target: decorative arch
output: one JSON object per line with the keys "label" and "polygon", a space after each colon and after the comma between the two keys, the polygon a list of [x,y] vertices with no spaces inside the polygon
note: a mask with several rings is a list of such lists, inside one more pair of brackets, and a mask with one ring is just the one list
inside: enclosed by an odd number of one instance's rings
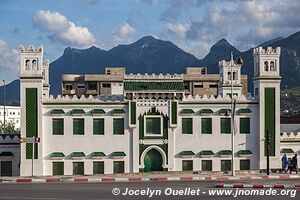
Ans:
{"label": "decorative arch", "polygon": [[156,150],[161,154],[162,158],[162,168],[167,168],[167,158],[165,152],[159,147],[155,145],[152,145],[148,147],[142,152],[141,156],[140,160],[141,158],[141,168],[144,168],[145,166],[143,160],[144,162],[144,158],[147,153],[151,150],[154,149]]}
{"label": "decorative arch", "polygon": [[269,65],[268,61],[265,61],[264,64],[264,69],[265,71],[269,71]]}
{"label": "decorative arch", "polygon": [[276,71],[276,67],[274,61],[271,61],[270,64],[270,71]]}

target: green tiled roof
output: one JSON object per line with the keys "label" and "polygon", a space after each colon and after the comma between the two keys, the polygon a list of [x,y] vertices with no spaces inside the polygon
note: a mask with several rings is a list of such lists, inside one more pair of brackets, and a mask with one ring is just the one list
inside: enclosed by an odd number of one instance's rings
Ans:
{"label": "green tiled roof", "polygon": [[210,114],[215,113],[210,109],[202,109],[201,111],[200,109],[200,114]]}
{"label": "green tiled roof", "polygon": [[107,156],[102,152],[93,152],[91,155],[91,157],[102,157]]}
{"label": "green tiled roof", "polygon": [[252,155],[252,152],[249,150],[241,150],[237,153],[240,155]]}
{"label": "green tiled roof", "polygon": [[71,157],[85,157],[85,154],[82,152],[73,152],[71,155]]}
{"label": "green tiled roof", "polygon": [[243,109],[239,109],[238,113],[242,113],[240,114],[247,113],[252,113],[252,111],[248,108],[241,108]]}
{"label": "green tiled roof", "polygon": [[113,111],[112,109],[112,114],[123,114],[126,112],[122,109],[114,109]]}
{"label": "green tiled roof", "polygon": [[119,157],[123,157],[127,155],[123,152],[113,152],[112,155],[113,157],[118,156]]}
{"label": "green tiled roof", "polygon": [[0,158],[2,155],[3,157],[6,156],[14,156],[12,152],[1,152],[0,154]]}
{"label": "green tiled roof", "polygon": [[50,154],[50,157],[53,158],[60,158],[65,157],[64,153],[60,152],[54,152]]}
{"label": "green tiled roof", "polygon": [[204,155],[202,156],[213,156],[214,154],[214,152],[210,150],[202,150],[199,154],[200,156]]}
{"label": "green tiled roof", "polygon": [[182,109],[180,112],[180,114],[191,114],[196,113],[191,109]]}
{"label": "green tiled roof", "polygon": [[226,112],[230,112],[232,110],[228,109],[220,109],[219,112],[219,114],[226,114]]}
{"label": "green tiled roof", "polygon": [[90,112],[93,114],[105,114],[106,112],[102,109],[94,109]]}
{"label": "green tiled roof", "polygon": [[193,156],[196,154],[192,151],[183,151],[179,154],[182,156]]}
{"label": "green tiled roof", "polygon": [[134,91],[147,90],[184,90],[184,83],[182,82],[160,81],[162,82],[146,82],[136,81],[138,82],[130,81],[132,82],[128,81],[124,83],[124,90]]}
{"label": "green tiled roof", "polygon": [[64,114],[65,112],[61,109],[54,109],[50,111],[50,114],[53,115],[60,114]]}
{"label": "green tiled roof", "polygon": [[71,112],[72,115],[76,114],[74,115],[79,114],[83,114],[86,112],[82,109],[73,109]]}
{"label": "green tiled roof", "polygon": [[225,156],[233,154],[232,153],[232,151],[230,150],[221,150],[219,153],[219,155]]}
{"label": "green tiled roof", "polygon": [[295,152],[291,149],[286,148],[282,149],[281,149],[280,153],[293,153]]}

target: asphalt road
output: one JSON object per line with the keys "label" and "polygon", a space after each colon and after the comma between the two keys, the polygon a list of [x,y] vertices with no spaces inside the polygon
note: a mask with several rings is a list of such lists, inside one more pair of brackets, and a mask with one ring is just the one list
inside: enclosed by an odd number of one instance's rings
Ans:
{"label": "asphalt road", "polygon": [[[238,196],[234,198],[234,196],[236,189],[231,190],[234,193],[228,196],[224,195],[209,195],[209,192],[227,190],[229,189],[218,189],[214,188],[214,185],[222,182],[216,181],[177,181],[175,182],[130,182],[108,183],[45,183],[39,184],[35,183],[13,184],[0,184],[0,199],[12,199],[17,200],[21,199],[25,200],[35,200],[39,199],[44,200],[108,200],[116,199],[114,200],[123,199],[160,199],[164,200],[171,199],[179,200],[184,199],[238,199],[248,200],[261,199],[267,200],[268,199],[277,200],[286,199],[299,199],[300,195],[300,190],[289,190],[289,195],[281,195],[282,190],[273,190],[277,194],[274,196]],[[289,185],[294,184],[299,184],[300,180],[264,180],[248,181],[227,181],[222,183],[226,183],[271,184],[285,184]],[[131,192],[142,192],[143,189],[146,194],[144,195],[125,195],[127,188]],[[165,195],[174,192],[174,193],[182,191],[184,195]],[[258,192],[265,192],[272,189],[263,189]],[[121,192],[117,195],[112,194],[113,188],[115,193]],[[149,197],[151,194],[150,190],[153,191],[152,197]],[[288,192],[286,190],[282,192]]]}

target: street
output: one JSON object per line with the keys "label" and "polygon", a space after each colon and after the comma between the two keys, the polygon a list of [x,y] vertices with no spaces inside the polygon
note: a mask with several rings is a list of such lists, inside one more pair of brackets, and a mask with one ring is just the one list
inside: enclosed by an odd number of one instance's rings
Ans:
{"label": "street", "polygon": [[[232,190],[230,189],[218,189],[213,187],[218,183],[234,183],[257,184],[287,184],[285,185],[299,184],[300,180],[263,180],[227,181],[223,182],[217,181],[193,181],[145,182],[124,182],[102,183],[46,183],[40,184],[36,183],[12,184],[0,184],[0,199],[31,199],[54,200],[71,200],[75,199],[86,200],[91,200],[130,199],[207,199],[233,199],[234,195],[209,195],[209,190]],[[294,197],[287,195],[281,195],[280,193],[282,190],[278,188],[276,196],[238,196],[234,199],[241,199],[245,200],[250,199],[298,199],[300,194],[300,190],[294,191],[296,190],[286,189],[289,193],[294,192]],[[196,190],[200,191],[198,195],[192,194],[192,189],[195,193]],[[113,196],[112,192],[119,194]],[[236,189],[233,189],[233,194],[235,194]],[[264,189],[264,191],[275,189]],[[181,190],[185,193],[177,192]],[[159,191],[163,191],[160,194]],[[126,194],[127,192],[131,195]],[[166,191],[168,195],[165,194]]]}

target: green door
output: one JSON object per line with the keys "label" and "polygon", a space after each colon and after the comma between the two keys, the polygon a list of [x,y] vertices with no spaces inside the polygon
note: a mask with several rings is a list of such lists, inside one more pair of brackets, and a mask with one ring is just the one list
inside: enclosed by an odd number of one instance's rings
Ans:
{"label": "green door", "polygon": [[148,151],[144,158],[144,170],[145,172],[154,171],[161,171],[163,170],[162,165],[162,157],[160,153],[156,150],[154,149],[150,149],[152,150]]}
{"label": "green door", "polygon": [[1,176],[12,176],[12,161],[1,161]]}

